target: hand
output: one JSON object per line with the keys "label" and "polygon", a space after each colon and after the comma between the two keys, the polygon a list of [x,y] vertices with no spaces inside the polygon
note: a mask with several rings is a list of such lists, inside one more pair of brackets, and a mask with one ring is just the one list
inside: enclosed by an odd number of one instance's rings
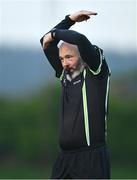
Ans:
{"label": "hand", "polygon": [[52,36],[51,38],[51,33],[49,33],[45,35],[43,39],[43,49],[46,49],[48,47],[49,43],[53,41]]}
{"label": "hand", "polygon": [[75,21],[76,22],[82,22],[82,21],[90,19],[90,16],[95,15],[97,15],[97,13],[95,12],[83,10],[82,10],[80,11],[79,11],[69,16],[71,20]]}

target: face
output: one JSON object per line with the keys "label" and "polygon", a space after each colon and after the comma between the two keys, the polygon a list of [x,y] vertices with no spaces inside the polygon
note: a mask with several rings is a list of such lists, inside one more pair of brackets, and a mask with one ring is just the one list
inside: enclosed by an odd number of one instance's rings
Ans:
{"label": "face", "polygon": [[61,61],[62,65],[65,70],[67,70],[72,73],[77,69],[79,63],[80,57],[79,51],[76,45],[74,45],[67,43],[64,42],[64,44],[63,42],[59,49],[59,57]]}

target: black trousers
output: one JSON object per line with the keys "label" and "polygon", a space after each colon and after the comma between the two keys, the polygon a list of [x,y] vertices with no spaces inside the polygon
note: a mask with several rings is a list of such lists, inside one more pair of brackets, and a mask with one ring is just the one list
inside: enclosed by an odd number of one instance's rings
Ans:
{"label": "black trousers", "polygon": [[110,162],[109,151],[106,145],[105,145],[94,148],[89,148],[81,150],[73,151],[61,151],[53,167],[52,172],[51,179],[110,179]]}

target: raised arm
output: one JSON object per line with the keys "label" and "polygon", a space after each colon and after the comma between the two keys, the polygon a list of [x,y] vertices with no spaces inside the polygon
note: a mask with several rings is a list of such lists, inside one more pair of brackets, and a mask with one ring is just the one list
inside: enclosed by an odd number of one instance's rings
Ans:
{"label": "raised arm", "polygon": [[[69,27],[70,27],[76,22],[81,22],[89,19],[91,15],[95,15],[98,14],[90,11],[80,11],[68,16],[66,16],[66,17],[63,21],[56,26],[54,28],[41,38],[41,43],[43,47],[44,51],[44,52],[50,63],[55,70],[56,72],[56,76],[59,77],[62,71],[62,67],[61,63],[59,59],[57,43],[60,41],[58,40],[63,40],[70,43],[78,45],[79,49],[83,59],[88,64],[89,59],[91,58],[92,57],[96,56],[95,50],[94,49],[90,42],[87,40],[85,36],[83,36],[85,40],[84,39],[84,43],[86,43],[86,47],[88,44],[88,47],[86,51],[85,53],[84,51],[83,53],[82,46],[82,41],[80,46],[80,40],[82,36],[82,35],[73,31],[68,31]],[[92,52],[88,54],[91,54],[93,55],[89,58],[85,58],[85,54],[87,55],[87,51],[92,50]],[[69,38],[71,38],[70,42],[69,39]],[[88,59],[88,61],[86,60]]]}
{"label": "raised arm", "polygon": [[59,42],[54,40],[56,39],[53,39],[52,32],[52,30],[57,29],[68,29],[74,24],[76,23],[74,22],[79,22],[86,21],[91,18],[90,17],[90,16],[95,15],[97,15],[97,13],[91,11],[87,11],[81,10],[83,11],[79,11],[71,15],[67,15],[63,21],[62,21],[57,25],[53,28],[41,38],[41,42],[43,46],[43,49],[46,49],[49,45],[50,43],[54,41],[54,45],[56,42],[56,44]]}
{"label": "raised arm", "polygon": [[59,59],[58,53],[58,49],[57,45],[59,41],[60,40],[53,40],[51,36],[51,32],[54,28],[63,29],[69,29],[74,23],[75,25],[75,21],[71,20],[69,17],[69,15],[67,15],[64,20],[63,20],[47,33],[40,39],[40,42],[44,51],[45,54],[49,62],[56,72],[56,76],[59,77],[60,77],[60,75],[62,71],[62,67],[61,63]]}
{"label": "raised arm", "polygon": [[62,40],[68,43],[72,44],[77,45],[81,56],[85,63],[89,66],[91,70],[96,71],[98,68],[100,64],[100,58],[98,49],[96,49],[94,45],[92,45],[88,39],[84,35],[72,30],[62,30],[56,29],[52,31],[53,35],[53,38],[56,40]]}

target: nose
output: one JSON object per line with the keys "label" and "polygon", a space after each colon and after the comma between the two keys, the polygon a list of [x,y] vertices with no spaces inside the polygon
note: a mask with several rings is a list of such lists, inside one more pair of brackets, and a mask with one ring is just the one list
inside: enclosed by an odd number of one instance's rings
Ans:
{"label": "nose", "polygon": [[64,60],[63,65],[66,70],[69,66],[68,62],[66,61],[68,60]]}

